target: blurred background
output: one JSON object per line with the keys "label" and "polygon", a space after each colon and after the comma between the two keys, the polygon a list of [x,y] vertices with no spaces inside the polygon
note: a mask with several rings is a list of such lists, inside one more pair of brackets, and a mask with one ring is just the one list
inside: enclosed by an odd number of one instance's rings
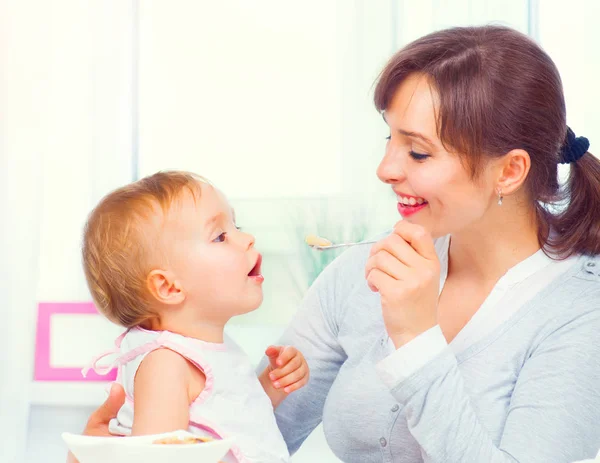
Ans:
{"label": "blurred background", "polygon": [[[311,0],[298,2],[282,0],[0,0],[0,319],[3,324],[0,340],[0,462],[63,462],[66,453],[59,434],[64,431],[80,432],[90,412],[103,400],[106,382],[46,380],[35,365],[41,353],[37,304],[45,302],[86,302],[90,300],[80,263],[81,230],[88,212],[111,189],[162,169],[187,169],[208,177],[227,194],[237,213],[238,224],[257,237],[256,247],[264,254],[265,302],[259,310],[233,321],[228,329],[255,361],[291,319],[307,287],[334,255],[314,253],[302,243],[306,233],[318,233],[337,241],[363,239],[391,227],[398,218],[391,191],[378,182],[374,171],[383,152],[386,127],[371,103],[373,86],[379,71],[394,51],[419,36],[444,27],[492,23],[509,25],[535,38],[555,60],[563,77],[570,127],[591,140],[593,153],[600,136],[599,42],[600,1],[586,0]],[[54,315],[46,333],[50,344],[49,369],[81,368],[94,354],[109,347],[120,330],[96,315]],[[318,429],[292,461],[336,462]]]}

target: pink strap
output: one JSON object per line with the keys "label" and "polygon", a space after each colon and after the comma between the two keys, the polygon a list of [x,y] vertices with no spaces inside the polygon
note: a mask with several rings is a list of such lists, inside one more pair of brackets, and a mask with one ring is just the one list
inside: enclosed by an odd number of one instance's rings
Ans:
{"label": "pink strap", "polygon": [[90,369],[94,370],[97,374],[102,375],[106,375],[116,367],[119,361],[119,359],[114,360],[110,365],[104,366],[98,366],[97,363],[100,360],[105,357],[116,354],[120,352],[122,340],[124,339],[129,330],[125,330],[115,341],[115,347],[93,358],[89,365],[82,369],[82,374],[85,379]]}
{"label": "pink strap", "polygon": [[87,374],[92,368],[98,375],[106,375],[115,368],[128,363],[140,355],[148,353],[165,345],[170,333],[164,331],[156,339],[131,350],[113,360],[113,362],[105,366],[97,366],[98,361],[105,357],[112,355],[121,353],[121,343],[130,330],[127,330],[116,339],[114,348],[99,355],[93,358],[90,364],[82,370],[82,374],[85,378]]}

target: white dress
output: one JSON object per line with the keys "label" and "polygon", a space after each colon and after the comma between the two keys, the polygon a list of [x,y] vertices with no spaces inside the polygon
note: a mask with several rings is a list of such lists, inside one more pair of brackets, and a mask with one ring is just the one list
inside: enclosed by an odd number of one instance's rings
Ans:
{"label": "white dress", "polygon": [[[137,370],[147,354],[159,348],[167,348],[180,354],[199,368],[206,375],[205,389],[190,406],[190,420],[188,430],[197,435],[218,438],[233,437],[236,443],[224,461],[242,463],[278,463],[289,462],[290,456],[275,419],[271,402],[258,380],[255,370],[247,356],[237,344],[228,338],[221,344],[202,341],[166,331],[149,331],[138,327],[130,329],[117,339],[116,348],[95,358],[91,366],[84,371],[84,375],[91,367],[101,374],[117,366],[118,370],[117,382],[124,387],[127,398],[117,416],[110,424],[110,432],[117,435],[130,435],[133,423],[135,397],[134,381]],[[117,353],[117,358],[110,367],[100,368],[95,365],[101,357]]]}

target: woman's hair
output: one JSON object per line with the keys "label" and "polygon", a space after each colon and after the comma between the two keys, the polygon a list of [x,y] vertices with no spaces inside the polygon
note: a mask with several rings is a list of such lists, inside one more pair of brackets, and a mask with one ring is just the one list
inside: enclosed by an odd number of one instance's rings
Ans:
{"label": "woman's hair", "polygon": [[170,171],[160,172],[118,189],[105,196],[90,214],[84,229],[82,252],[84,271],[90,292],[97,308],[101,312],[110,320],[125,327],[137,326],[156,315],[152,309],[146,284],[146,279],[157,254],[152,252],[157,246],[162,221],[174,200],[178,199],[184,190],[190,191],[194,198],[200,198],[201,183],[209,183],[206,179],[188,172]]}
{"label": "woman's hair", "polygon": [[532,40],[525,35],[509,28],[497,26],[453,28],[432,33],[409,44],[392,57],[379,77],[374,96],[375,107],[381,112],[387,108],[400,83],[413,72],[428,75],[439,96],[438,133],[443,144],[459,153],[476,178],[486,157],[501,156],[516,148],[527,151],[531,159],[531,167],[525,186],[534,205],[539,225],[538,237],[542,248],[564,258],[576,253],[600,255],[600,161],[588,152],[572,165],[567,185],[561,188],[558,181],[558,164],[562,161],[561,150],[567,143],[566,111],[561,80],[556,66],[547,54]]}

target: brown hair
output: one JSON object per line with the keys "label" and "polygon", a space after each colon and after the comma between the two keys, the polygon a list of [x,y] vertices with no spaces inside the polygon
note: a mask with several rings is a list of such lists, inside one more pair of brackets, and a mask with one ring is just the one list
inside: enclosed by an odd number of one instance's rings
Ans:
{"label": "brown hair", "polygon": [[486,157],[503,155],[514,149],[524,149],[531,157],[531,167],[525,185],[535,208],[539,224],[538,238],[542,247],[564,258],[576,253],[600,255],[600,161],[588,153],[571,166],[571,173],[566,187],[560,189],[557,169],[561,148],[566,142],[567,129],[565,104],[561,80],[557,68],[548,55],[532,40],[525,35],[509,28],[497,26],[453,28],[432,33],[409,44],[392,57],[379,77],[374,96],[375,107],[381,112],[386,109],[400,83],[411,73],[428,74],[439,96],[438,132],[442,143],[460,154],[476,178]]}
{"label": "brown hair", "polygon": [[[160,172],[118,189],[105,196],[90,214],[84,229],[82,252],[84,270],[89,289],[98,310],[104,314],[108,319],[125,327],[137,326],[156,315],[150,304],[146,287],[146,277],[152,265],[156,265],[151,259],[148,250],[156,246],[158,232],[155,218],[161,209],[164,215],[172,203],[186,189],[196,198],[200,197],[201,183],[209,183],[204,178],[188,172],[170,171]],[[157,234],[152,232],[153,225]]]}

